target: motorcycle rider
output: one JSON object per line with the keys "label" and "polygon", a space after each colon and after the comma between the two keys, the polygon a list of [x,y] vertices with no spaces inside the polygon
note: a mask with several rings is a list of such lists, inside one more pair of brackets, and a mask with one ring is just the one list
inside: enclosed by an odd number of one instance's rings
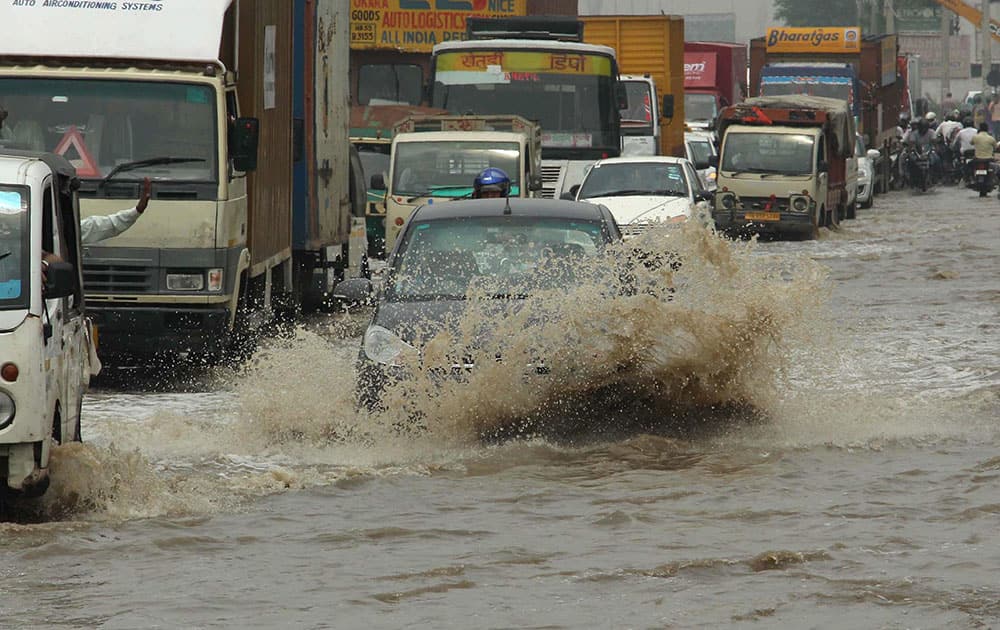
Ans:
{"label": "motorcycle rider", "polygon": [[997,141],[989,132],[989,124],[985,122],[980,124],[979,131],[972,139],[972,144],[974,148],[974,161],[972,164],[973,174],[976,170],[983,169],[989,171],[989,183],[985,189],[980,189],[980,196],[986,196],[996,183],[996,170],[993,161],[995,152],[997,148]]}
{"label": "motorcycle rider", "polygon": [[936,112],[930,111],[926,113],[925,117],[931,130],[936,131],[938,124]]}
{"label": "motorcycle rider", "polygon": [[960,161],[958,155],[952,146],[956,135],[962,129],[962,125],[959,121],[959,114],[958,110],[954,110],[947,113],[944,121],[940,124],[935,132],[935,138],[944,170],[948,173],[953,175],[959,172]]}
{"label": "motorcycle rider", "polygon": [[971,139],[977,135],[977,130],[973,123],[971,115],[963,120],[963,128],[957,133],[952,145],[952,149],[962,162],[963,167],[962,170],[963,176],[967,182],[971,181],[971,160],[974,155],[974,147]]}
{"label": "motorcycle rider", "polygon": [[909,173],[911,164],[916,155],[924,152],[928,153],[929,167],[929,174],[936,174],[940,165],[940,161],[937,155],[933,150],[934,133],[930,128],[928,120],[924,117],[916,122],[904,138],[904,144],[907,148],[905,162],[906,172]]}

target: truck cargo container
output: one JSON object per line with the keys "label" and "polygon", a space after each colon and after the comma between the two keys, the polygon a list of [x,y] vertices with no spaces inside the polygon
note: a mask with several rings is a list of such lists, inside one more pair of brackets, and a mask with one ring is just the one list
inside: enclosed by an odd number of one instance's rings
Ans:
{"label": "truck cargo container", "polygon": [[[179,0],[169,3],[118,3],[90,3],[86,6],[6,5],[0,9],[0,22],[19,25],[5,34],[0,46],[0,101],[10,113],[8,124],[15,125],[21,148],[54,151],[75,163],[79,177],[82,215],[105,214],[135,205],[144,177],[152,179],[152,199],[140,220],[127,233],[84,248],[84,279],[89,307],[100,327],[103,355],[190,351],[216,356],[238,340],[248,321],[236,315],[249,303],[269,304],[272,294],[287,290],[291,279],[291,126],[292,4],[281,0],[231,3],[227,0]],[[256,172],[258,131],[261,161],[268,167]]]}
{"label": "truck cargo container", "polygon": [[[641,98],[656,106],[664,116],[654,119],[659,129],[659,143],[657,154],[681,157],[685,156],[684,135],[685,110],[682,96],[684,92],[684,22],[682,17],[669,15],[602,16],[581,16],[584,27],[583,38],[585,42],[609,47],[615,50],[619,70],[624,74],[650,78],[657,92]],[[629,125],[622,124],[623,141],[627,144],[632,130]],[[634,109],[639,95],[629,94],[629,107]],[[623,116],[624,121],[635,117]]]}
{"label": "truck cargo container", "polygon": [[336,281],[364,273],[365,239],[364,211],[366,190],[359,158],[352,159],[348,135],[350,120],[348,68],[349,46],[348,7],[339,0],[294,0],[294,69],[293,92],[294,140],[292,245],[295,265],[295,294],[305,306],[319,305],[329,295]]}
{"label": "truck cargo container", "polygon": [[863,37],[859,27],[822,27],[792,28],[769,28],[767,36],[750,40],[750,90],[752,95],[774,96],[796,94],[838,98],[848,101],[860,132],[866,135],[869,145],[878,146],[892,139],[898,120],[903,86],[897,75],[897,38],[895,34]]}
{"label": "truck cargo container", "polygon": [[747,45],[722,42],[695,42],[689,41],[684,43],[684,113],[689,127],[711,128],[719,112],[725,107],[741,102],[747,95]]}

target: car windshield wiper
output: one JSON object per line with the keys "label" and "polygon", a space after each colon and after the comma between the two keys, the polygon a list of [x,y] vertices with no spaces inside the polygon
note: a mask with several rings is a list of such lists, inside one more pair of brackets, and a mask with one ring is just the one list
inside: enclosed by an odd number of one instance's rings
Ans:
{"label": "car windshield wiper", "polygon": [[602,192],[599,194],[589,194],[585,196],[581,196],[581,198],[608,197],[617,196],[623,196],[646,195],[651,194],[649,190],[627,189],[622,190],[617,190]]}
{"label": "car windshield wiper", "polygon": [[659,195],[665,196],[680,197],[686,197],[689,195],[685,192],[680,191],[665,189],[654,191],[654,194]]}
{"label": "car windshield wiper", "polygon": [[[449,185],[445,186],[436,186],[421,193],[415,194],[407,199],[407,203],[411,203],[416,200],[422,197],[431,197],[435,196],[435,193],[440,191],[462,189],[471,187],[467,185]],[[464,196],[471,196],[471,191],[469,194]]]}
{"label": "car windshield wiper", "polygon": [[105,184],[117,175],[121,173],[151,166],[192,162],[202,162],[207,161],[203,158],[191,157],[169,157],[165,156],[123,163],[116,166],[101,180],[101,185]]}

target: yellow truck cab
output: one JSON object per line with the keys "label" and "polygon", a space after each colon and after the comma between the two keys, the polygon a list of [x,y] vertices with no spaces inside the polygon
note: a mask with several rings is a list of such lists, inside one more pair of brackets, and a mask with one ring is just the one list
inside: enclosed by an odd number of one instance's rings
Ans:
{"label": "yellow truck cab", "polygon": [[408,117],[394,127],[388,181],[380,174],[373,174],[369,188],[386,190],[386,252],[391,251],[409,216],[419,206],[470,197],[476,176],[488,167],[500,168],[511,178],[510,195],[516,197],[534,197],[542,188],[541,165],[541,130],[539,126],[519,116],[433,116],[429,117]]}
{"label": "yellow truck cab", "polygon": [[51,154],[22,152],[0,149],[0,501],[11,492],[30,497],[42,495],[49,485],[48,469],[52,445],[80,439],[80,416],[82,401],[92,376],[100,372],[86,311],[82,286],[79,216],[76,190],[79,183],[73,167],[63,158]]}

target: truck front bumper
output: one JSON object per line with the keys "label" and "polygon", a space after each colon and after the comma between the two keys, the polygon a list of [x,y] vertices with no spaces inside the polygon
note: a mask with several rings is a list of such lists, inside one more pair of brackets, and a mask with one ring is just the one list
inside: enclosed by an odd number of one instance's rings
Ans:
{"label": "truck front bumper", "polygon": [[793,213],[789,212],[771,213],[779,216],[776,220],[772,218],[764,220],[752,217],[748,218],[747,214],[754,215],[759,213],[733,209],[735,210],[713,210],[713,217],[717,229],[727,233],[750,234],[808,234],[813,228],[813,220],[812,213]]}
{"label": "truck front bumper", "polygon": [[216,354],[224,349],[229,339],[229,326],[231,315],[228,305],[214,304],[202,307],[153,305],[147,306],[125,306],[117,303],[113,305],[88,304],[88,312],[96,325],[98,333],[98,353],[101,358],[123,355],[139,357],[186,352],[198,354]]}

